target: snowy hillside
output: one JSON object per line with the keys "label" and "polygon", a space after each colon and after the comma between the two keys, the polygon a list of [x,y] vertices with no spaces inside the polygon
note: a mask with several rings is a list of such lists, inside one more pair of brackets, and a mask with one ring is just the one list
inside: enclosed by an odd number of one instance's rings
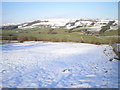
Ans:
{"label": "snowy hillside", "polygon": [[[79,19],[44,19],[42,20],[34,21],[27,24],[23,24],[18,26],[18,28],[22,29],[31,28],[40,28],[41,25],[48,26],[50,26],[52,28],[59,28],[63,27],[61,28],[71,29],[79,27],[87,27],[92,29],[96,31],[97,29],[98,31],[102,28],[101,27],[106,25],[110,22],[108,21],[114,21],[112,20],[98,20],[84,19],[83,20]],[[112,24],[117,24],[118,23],[116,20],[115,23]],[[37,23],[34,23],[35,22]],[[32,23],[34,24],[31,24]],[[32,25],[29,25],[30,24]]]}
{"label": "snowy hillside", "polygon": [[[58,28],[71,29],[75,29],[80,27],[84,28],[88,28],[93,31],[100,31],[102,26],[105,26],[111,23],[110,31],[111,30],[113,29],[116,30],[118,29],[117,24],[118,26],[118,20],[108,20],[104,19],[106,20],[96,19],[68,19],[62,18],[54,19],[50,18],[52,19],[43,19],[29,22],[21,23],[23,24],[11,23],[11,24],[9,23],[4,25],[4,23],[2,27],[0,27],[4,30],[17,29],[17,28],[22,29],[39,28],[47,28],[45,27],[54,28]],[[117,27],[112,27],[115,26]]]}
{"label": "snowy hillside", "polygon": [[[40,42],[26,42],[22,43],[18,43],[2,45],[2,52],[3,54],[1,63],[2,67],[0,67],[0,72],[3,76],[2,81],[2,86],[0,87],[11,88],[117,88],[118,86],[118,61],[114,59],[115,54],[112,50],[112,47],[111,47],[107,45],[95,45],[91,44],[73,43],[54,43],[50,42],[46,43]],[[113,59],[112,61],[108,60]]]}

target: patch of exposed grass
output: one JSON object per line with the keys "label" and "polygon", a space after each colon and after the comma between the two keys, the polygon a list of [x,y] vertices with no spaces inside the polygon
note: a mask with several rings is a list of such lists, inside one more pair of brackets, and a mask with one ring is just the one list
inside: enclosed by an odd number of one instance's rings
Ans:
{"label": "patch of exposed grass", "polygon": [[118,30],[112,30],[108,31],[104,32],[106,33],[101,34],[101,36],[113,36],[118,35]]}
{"label": "patch of exposed grass", "polygon": [[[15,40],[22,41],[20,40],[27,41],[45,41],[60,42],[80,42],[85,43],[100,44],[109,44],[116,43],[118,42],[118,38],[116,37],[111,38],[101,37],[86,35],[84,33],[80,32],[74,32],[70,33],[66,32],[68,30],[66,29],[61,28],[52,30],[51,28],[35,28],[33,29],[23,29],[7,30],[3,30],[2,33],[2,39],[5,40]],[[115,31],[107,31],[103,34],[100,36],[110,36],[115,35],[117,34],[117,30],[113,30]]]}

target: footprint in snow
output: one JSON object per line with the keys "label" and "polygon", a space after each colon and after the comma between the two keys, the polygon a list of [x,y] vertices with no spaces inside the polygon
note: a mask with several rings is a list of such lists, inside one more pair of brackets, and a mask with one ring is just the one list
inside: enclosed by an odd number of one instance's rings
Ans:
{"label": "footprint in snow", "polygon": [[2,70],[2,74],[5,74],[6,72],[6,70]]}
{"label": "footprint in snow", "polygon": [[63,73],[70,73],[71,70],[70,69],[66,69],[61,72]]}

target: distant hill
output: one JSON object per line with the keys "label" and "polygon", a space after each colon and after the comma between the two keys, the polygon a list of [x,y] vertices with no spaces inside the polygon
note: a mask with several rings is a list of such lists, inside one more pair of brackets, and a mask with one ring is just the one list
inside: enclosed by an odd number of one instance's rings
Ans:
{"label": "distant hill", "polygon": [[116,25],[118,24],[118,20],[98,20],[86,19],[88,20],[84,19],[45,19],[43,20],[38,20],[30,22],[17,25],[12,25],[2,26],[2,29],[5,30],[10,30],[18,28],[20,29],[35,28],[42,28],[46,27],[55,28],[61,28],[70,29],[68,30],[77,28],[82,27],[88,27],[92,29],[92,30],[96,30],[98,31],[102,29],[100,28],[109,24],[110,25]]}

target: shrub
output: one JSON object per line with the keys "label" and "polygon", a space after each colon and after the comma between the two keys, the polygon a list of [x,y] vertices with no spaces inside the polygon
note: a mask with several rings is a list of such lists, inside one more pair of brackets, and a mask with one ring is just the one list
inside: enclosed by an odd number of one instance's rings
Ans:
{"label": "shrub", "polygon": [[33,41],[37,41],[37,38],[32,36],[29,36],[28,38],[27,36],[28,40]]}
{"label": "shrub", "polygon": [[18,28],[18,26],[16,25],[11,25],[7,26],[3,26],[2,29],[3,30],[10,30]]}
{"label": "shrub", "polygon": [[109,21],[108,25],[114,25],[112,24],[116,21]]}
{"label": "shrub", "polygon": [[57,32],[51,32],[51,34],[57,34]]}
{"label": "shrub", "polygon": [[110,29],[110,26],[108,25],[104,26],[102,26],[100,31],[99,34],[103,34],[106,30]]}
{"label": "shrub", "polygon": [[23,42],[28,40],[28,38],[24,36],[19,36],[17,39],[18,41],[22,43]]}

